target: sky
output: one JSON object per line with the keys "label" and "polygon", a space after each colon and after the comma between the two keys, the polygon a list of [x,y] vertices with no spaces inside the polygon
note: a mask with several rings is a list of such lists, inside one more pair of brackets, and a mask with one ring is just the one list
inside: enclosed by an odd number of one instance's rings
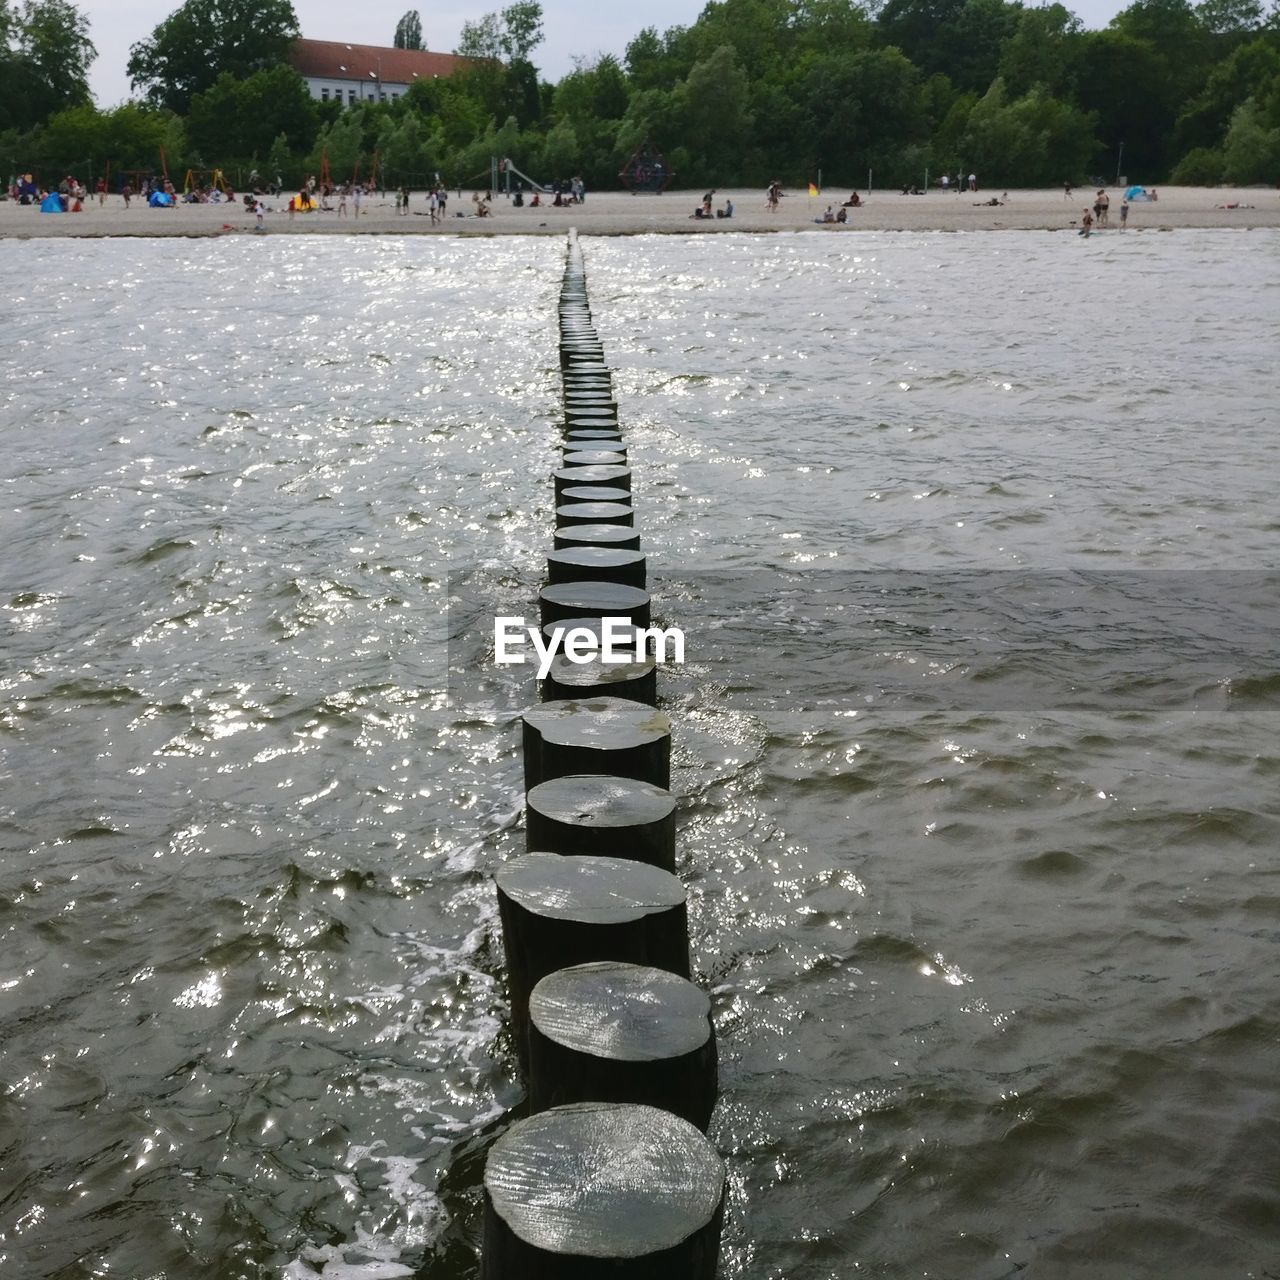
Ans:
{"label": "sky", "polygon": [[[545,79],[555,81],[572,69],[574,57],[611,53],[621,56],[629,40],[644,26],[666,27],[691,24],[703,8],[704,0],[645,0],[636,6],[615,0],[542,0],[544,41],[533,58]],[[397,21],[407,9],[417,7],[422,17],[425,44],[435,52],[451,52],[456,46],[463,22],[504,7],[507,0],[444,0],[440,3],[424,3],[420,0],[367,0],[354,11],[348,0],[294,0],[304,37],[357,43],[391,45]],[[81,0],[79,7],[91,20],[90,36],[100,55],[91,68],[90,84],[100,107],[112,107],[130,95],[126,66],[130,45],[145,38],[182,0]],[[1128,0],[1064,0],[1090,28],[1104,26]]]}

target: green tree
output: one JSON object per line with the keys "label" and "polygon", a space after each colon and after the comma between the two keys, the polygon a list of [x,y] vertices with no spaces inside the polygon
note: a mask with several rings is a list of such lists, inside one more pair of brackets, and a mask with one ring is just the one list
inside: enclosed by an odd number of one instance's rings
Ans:
{"label": "green tree", "polygon": [[472,60],[472,66],[461,77],[467,92],[484,106],[485,113],[494,118],[514,114],[523,124],[535,121],[541,117],[541,102],[536,71],[530,59],[533,50],[543,39],[541,5],[531,0],[522,0],[499,12],[491,12],[474,21],[464,22],[456,53]]}
{"label": "green tree", "polygon": [[268,151],[265,164],[262,168],[262,180],[267,183],[274,182],[278,179],[284,183],[290,183],[301,178],[295,172],[293,155],[286,135],[282,133],[277,135]]}
{"label": "green tree", "polygon": [[819,168],[833,180],[841,176],[850,184],[872,167],[889,179],[917,176],[914,161],[908,173],[898,174],[899,158],[911,144],[923,138],[919,70],[896,48],[863,50],[849,54],[834,53],[812,65],[805,83],[808,117],[804,134],[808,143],[803,152],[812,172]]}
{"label": "green tree", "polygon": [[887,0],[876,19],[881,44],[898,46],[925,74],[946,73],[958,89],[985,92],[997,71],[1001,45],[1016,30],[1021,8],[1001,0]]}
{"label": "green tree", "polygon": [[1223,146],[1223,178],[1229,183],[1244,185],[1258,183],[1273,184],[1280,169],[1280,128],[1271,123],[1257,101],[1250,99],[1237,108],[1233,115]]}
{"label": "green tree", "polygon": [[1260,0],[1202,0],[1195,11],[1204,28],[1215,35],[1237,35],[1255,31],[1262,25],[1264,11]]}
{"label": "green tree", "polygon": [[359,111],[349,109],[337,120],[320,131],[313,149],[308,159],[308,168],[315,173],[320,171],[323,159],[327,158],[334,181],[339,183],[351,180],[364,159],[364,134]]}
{"label": "green tree", "polygon": [[1171,182],[1176,185],[1185,186],[1216,186],[1222,181],[1224,164],[1222,154],[1218,151],[1210,148],[1200,147],[1189,151],[1175,167],[1171,175]]}
{"label": "green tree", "polygon": [[133,85],[143,89],[149,100],[184,114],[193,96],[209,88],[223,73],[241,78],[283,62],[292,43],[301,34],[291,0],[188,0],[155,28],[150,38],[132,46],[127,67]]}
{"label": "green tree", "polygon": [[91,100],[87,82],[88,70],[97,53],[88,36],[89,20],[68,0],[28,0],[19,14],[0,1],[0,127],[29,128],[47,119],[53,113]]}
{"label": "green tree", "polygon": [[707,58],[696,63],[689,73],[684,88],[684,142],[693,154],[700,157],[704,180],[714,182],[730,181],[741,168],[741,157],[753,123],[748,107],[748,75],[738,62],[734,49],[728,45],[721,45]]}
{"label": "green tree", "polygon": [[1002,82],[998,78],[970,113],[961,146],[965,164],[982,178],[986,187],[999,185],[1050,186],[1069,178],[1075,181],[1087,173],[1096,151],[1092,117],[1036,88],[1019,99],[1009,101]]}
{"label": "green tree", "polygon": [[128,169],[158,168],[161,148],[178,164],[182,156],[181,125],[170,116],[130,102],[110,111],[100,112],[90,104],[83,104],[55,113],[36,136],[37,157],[33,157],[45,170],[65,172],[88,161],[90,172],[101,175],[109,165],[113,172]]}
{"label": "green tree", "polygon": [[420,116],[413,112],[405,112],[399,121],[387,119],[379,135],[380,162],[391,181],[398,183],[418,181],[431,167],[426,154],[427,135]]}
{"label": "green tree", "polygon": [[1123,142],[1126,171],[1151,182],[1165,173],[1171,157],[1173,128],[1181,96],[1169,73],[1167,61],[1148,40],[1135,38],[1113,28],[1099,32],[1088,32],[1083,38],[1079,76],[1079,100],[1095,106],[1098,119],[1097,130],[1102,152],[1110,164],[1118,162],[1120,146]]}
{"label": "green tree", "polygon": [[1055,96],[1067,97],[1074,94],[1080,53],[1082,24],[1075,14],[1058,2],[1042,7],[1025,9],[1020,15],[1015,29],[1000,49],[998,72],[1010,95],[1021,96],[1038,84]]}
{"label": "green tree", "polygon": [[543,152],[543,165],[547,179],[564,179],[574,175],[579,165],[580,151],[577,135],[572,123],[566,119],[557,123],[546,135]]}
{"label": "green tree", "polygon": [[395,48],[411,50],[422,50],[426,47],[423,41],[420,13],[415,9],[406,12],[398,22],[395,30],[393,43]]}
{"label": "green tree", "polygon": [[224,71],[210,88],[193,96],[187,118],[187,128],[192,147],[207,164],[220,164],[232,158],[264,157],[277,135],[282,134],[293,152],[307,151],[315,140],[319,124],[317,108],[303,80],[291,66],[279,65],[239,80]]}
{"label": "green tree", "polygon": [[1201,92],[1187,104],[1177,120],[1175,140],[1178,150],[1213,147],[1221,142],[1235,110],[1248,99],[1265,91],[1266,87],[1280,77],[1280,53],[1270,40],[1261,37],[1236,47],[1229,57],[1213,67]]}

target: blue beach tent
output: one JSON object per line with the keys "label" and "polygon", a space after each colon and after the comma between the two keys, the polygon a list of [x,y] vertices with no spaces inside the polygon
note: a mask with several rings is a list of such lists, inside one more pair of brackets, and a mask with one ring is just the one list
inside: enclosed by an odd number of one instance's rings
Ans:
{"label": "blue beach tent", "polygon": [[64,209],[58,195],[51,192],[45,197],[40,206],[41,213],[63,213]]}
{"label": "blue beach tent", "polygon": [[168,207],[173,205],[173,198],[161,191],[156,191],[151,194],[148,202],[150,207]]}
{"label": "blue beach tent", "polygon": [[1125,198],[1131,201],[1136,200],[1146,199],[1146,195],[1145,188],[1139,185],[1133,185],[1126,189],[1124,194]]}

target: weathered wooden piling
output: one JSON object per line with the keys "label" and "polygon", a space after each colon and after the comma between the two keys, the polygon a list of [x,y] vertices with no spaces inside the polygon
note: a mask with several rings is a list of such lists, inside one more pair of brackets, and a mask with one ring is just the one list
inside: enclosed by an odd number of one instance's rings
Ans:
{"label": "weathered wooden piling", "polygon": [[618,502],[567,502],[557,505],[555,512],[557,531],[577,525],[591,525],[606,524],[630,527],[634,526],[634,510],[630,503]]}
{"label": "weathered wooden piling", "polygon": [[575,445],[568,445],[562,453],[561,464],[562,468],[627,465],[627,451],[625,445],[610,449],[592,449],[580,448]]}
{"label": "weathered wooden piling", "polygon": [[611,855],[675,871],[675,803],[670,791],[638,780],[597,775],[571,775],[544,782],[526,794],[526,836],[528,849],[569,854],[593,854],[607,848]]}
{"label": "weathered wooden piling", "polygon": [[[542,632],[565,651],[554,658],[541,685],[542,702],[523,714],[527,852],[496,874],[515,1039],[535,1115],[513,1126],[490,1150],[485,1173],[485,1233],[480,1280],[595,1280],[604,1274],[632,1280],[714,1280],[725,1197],[724,1165],[702,1135],[716,1101],[716,1051],[708,998],[690,982],[686,897],[675,876],[675,802],[670,790],[671,727],[656,709],[657,686],[646,559],[635,528],[630,451],[621,430],[611,370],[591,315],[580,246],[572,231],[559,308],[563,418],[560,463],[552,472],[556,527],[539,604]],[[607,628],[622,660],[606,662],[598,651]]]}
{"label": "weathered wooden piling", "polygon": [[515,1124],[491,1147],[484,1172],[485,1216],[481,1280],[656,1280],[715,1280],[726,1188],[724,1163],[706,1137],[687,1121],[660,1109],[635,1104],[583,1103],[548,1110]]}
{"label": "weathered wooden piling", "polygon": [[591,696],[609,696],[625,698],[651,706],[657,703],[656,661],[652,658],[620,664],[607,664],[598,658],[586,663],[572,663],[561,655],[552,661],[548,674],[541,682],[540,695],[544,701]]}
{"label": "weathered wooden piling", "polygon": [[594,855],[572,856],[535,850],[505,863],[495,876],[505,952],[512,1027],[522,1064],[526,1062],[528,1000],[535,985],[550,972],[591,961],[616,960],[666,970],[687,978],[690,973],[685,888],[675,876],[660,868],[625,859]]}
{"label": "weathered wooden piling", "polygon": [[673,1112],[705,1132],[717,1097],[717,1054],[708,996],[684,977],[649,966],[615,962],[591,962],[557,970],[543,977],[530,993],[528,1010],[529,1100],[532,1113],[570,1103],[596,1101],[643,1103]]}
{"label": "weathered wooden piling", "polygon": [[640,551],[619,549],[608,547],[586,546],[552,551],[547,554],[548,583],[553,584],[584,580],[609,581],[640,588],[646,585],[646,557]]}
{"label": "weathered wooden piling", "polygon": [[575,520],[568,525],[558,525],[553,534],[553,547],[558,550],[569,547],[596,545],[638,550],[640,546],[640,535],[633,527],[614,522],[579,523]]}
{"label": "weathered wooden piling", "polygon": [[671,726],[665,714],[624,699],[600,697],[558,701],[529,708],[522,716],[525,791],[551,779],[572,774],[604,774],[641,780],[668,790],[670,786]]}
{"label": "weathered wooden piling", "polygon": [[[651,620],[651,600],[647,591],[615,582],[599,581],[576,581],[545,586],[539,594],[541,625],[545,626],[570,617],[605,617],[628,618],[635,626],[648,627]],[[593,506],[603,504],[583,504]]]}
{"label": "weathered wooden piling", "polygon": [[630,490],[632,474],[630,466],[614,465],[582,466],[556,469],[552,473],[556,505],[561,505],[561,492],[566,487],[591,483],[603,483]]}

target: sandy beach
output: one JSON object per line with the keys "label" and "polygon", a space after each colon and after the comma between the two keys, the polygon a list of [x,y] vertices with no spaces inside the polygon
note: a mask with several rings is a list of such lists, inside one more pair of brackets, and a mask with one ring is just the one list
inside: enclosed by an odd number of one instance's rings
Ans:
{"label": "sandy beach", "polygon": [[[732,220],[700,221],[690,217],[703,192],[676,191],[657,196],[634,196],[624,192],[589,193],[584,205],[568,207],[515,208],[499,195],[488,218],[475,218],[470,189],[453,193],[448,219],[433,227],[427,214],[424,193],[414,192],[408,215],[397,212],[392,194],[365,200],[360,219],[327,211],[290,216],[284,209],[288,197],[268,200],[266,234],[561,234],[572,224],[584,235],[679,234],[813,230],[841,235],[846,229],[889,231],[953,231],[1010,229],[1062,231],[1074,229],[1092,192],[1081,188],[1068,201],[1061,190],[1010,190],[1007,203],[997,207],[978,203],[993,195],[933,191],[921,197],[874,190],[861,208],[850,209],[847,225],[814,227],[829,203],[838,208],[851,192],[841,187],[811,198],[802,191],[787,195],[776,214],[768,213],[762,190],[717,191],[714,204],[719,209],[728,195],[736,206]],[[42,214],[37,207],[0,201],[0,237],[206,236],[253,233],[255,219],[241,204],[181,205],[169,210],[149,208],[136,197],[127,211],[121,197],[112,195],[103,208],[91,199],[80,214]],[[1190,228],[1280,227],[1280,193],[1273,189],[1184,188],[1160,187],[1158,201],[1132,203],[1128,229],[1138,231]],[[1120,191],[1111,189],[1111,233],[1118,231]]]}

